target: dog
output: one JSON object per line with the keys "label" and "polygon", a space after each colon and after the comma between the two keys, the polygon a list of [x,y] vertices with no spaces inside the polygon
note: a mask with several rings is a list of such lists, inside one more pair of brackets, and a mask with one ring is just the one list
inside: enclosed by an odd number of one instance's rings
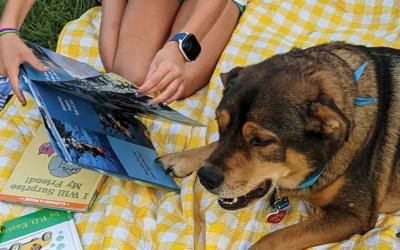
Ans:
{"label": "dog", "polygon": [[164,156],[160,160],[167,172],[182,178],[196,170],[202,186],[218,197],[218,202],[223,209],[242,209],[253,200],[264,196],[275,198],[277,189],[281,197],[297,197],[315,206],[315,214],[302,222],[273,232],[260,239],[251,249],[302,249],[318,245],[345,240],[355,234],[362,234],[374,227],[379,213],[389,213],[400,209],[400,50],[382,47],[368,47],[348,44],[341,42],[333,42],[304,49],[295,48],[284,54],[275,55],[260,63],[245,67],[238,67],[220,75],[224,86],[223,96],[215,112],[219,130],[219,140],[204,147]]}

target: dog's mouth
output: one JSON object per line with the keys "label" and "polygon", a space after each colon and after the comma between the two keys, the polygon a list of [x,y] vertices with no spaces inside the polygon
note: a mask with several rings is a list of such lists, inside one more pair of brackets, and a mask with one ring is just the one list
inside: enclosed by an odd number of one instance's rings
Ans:
{"label": "dog's mouth", "polygon": [[260,198],[266,194],[267,194],[271,186],[271,181],[264,181],[259,185],[251,191],[246,194],[245,195],[234,198],[227,198],[219,197],[218,200],[219,205],[223,208],[229,210],[236,210],[244,207],[248,205],[252,200],[256,198]]}

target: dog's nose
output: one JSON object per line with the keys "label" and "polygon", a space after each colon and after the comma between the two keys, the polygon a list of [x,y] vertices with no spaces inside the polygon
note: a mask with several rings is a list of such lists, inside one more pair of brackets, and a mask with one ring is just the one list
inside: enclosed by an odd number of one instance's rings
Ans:
{"label": "dog's nose", "polygon": [[224,177],[220,170],[218,168],[214,167],[206,166],[202,166],[198,171],[198,175],[201,183],[206,189],[210,190],[214,189],[218,187],[223,183]]}

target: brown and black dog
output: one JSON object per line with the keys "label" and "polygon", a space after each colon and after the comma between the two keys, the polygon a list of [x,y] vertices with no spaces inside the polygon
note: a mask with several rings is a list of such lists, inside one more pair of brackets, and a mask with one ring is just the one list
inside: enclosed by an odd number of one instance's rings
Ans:
{"label": "brown and black dog", "polygon": [[[279,188],[281,196],[298,197],[309,202],[315,207],[316,214],[305,221],[271,233],[259,240],[251,249],[302,249],[317,245],[344,240],[354,234],[363,233],[374,227],[378,214],[400,210],[400,51],[396,49],[358,46],[338,42],[334,42],[305,49],[294,49],[288,53],[274,56],[258,64],[246,67],[238,67],[221,76],[224,86],[223,97],[216,111],[220,137],[219,141],[199,149],[168,155],[161,158],[164,167],[177,176],[182,177],[197,170],[201,183],[211,192],[219,196],[219,204],[225,209],[236,209],[244,207],[253,199],[266,195],[273,195],[274,190]],[[310,181],[311,176],[320,176],[310,187],[298,188],[303,182]],[[367,97],[365,105],[356,105],[354,101]],[[367,66],[361,75],[360,66]]]}

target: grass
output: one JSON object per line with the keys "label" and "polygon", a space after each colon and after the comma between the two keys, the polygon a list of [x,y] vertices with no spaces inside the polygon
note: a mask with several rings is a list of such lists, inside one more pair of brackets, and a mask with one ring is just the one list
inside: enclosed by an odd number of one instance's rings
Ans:
{"label": "grass", "polygon": [[[77,18],[87,10],[90,8],[99,4],[99,0],[70,0],[66,1],[54,0],[37,0],[21,28],[21,34],[22,38],[32,42],[51,49],[55,49],[57,43],[58,35],[65,24],[70,21]],[[0,0],[0,11],[2,14],[6,0]],[[16,0],[7,0],[11,2]]]}

